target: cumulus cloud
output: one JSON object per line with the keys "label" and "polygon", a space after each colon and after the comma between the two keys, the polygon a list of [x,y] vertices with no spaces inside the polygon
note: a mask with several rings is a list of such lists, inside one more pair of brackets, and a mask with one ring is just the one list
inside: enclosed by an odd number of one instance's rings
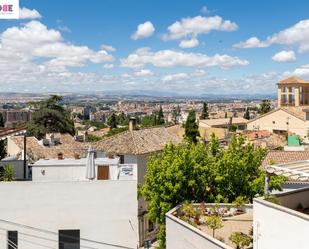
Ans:
{"label": "cumulus cloud", "polygon": [[107,69],[111,69],[114,68],[114,64],[105,64],[104,63],[103,68]]}
{"label": "cumulus cloud", "polygon": [[233,45],[233,47],[238,48],[262,48],[270,46],[268,42],[264,42],[260,41],[257,37],[252,37],[243,42],[239,42],[239,43]]}
{"label": "cumulus cloud", "polygon": [[41,18],[41,16],[39,12],[37,10],[33,9],[32,10],[24,7],[22,7],[21,9],[20,7],[19,14],[19,18],[22,19],[36,19]]}
{"label": "cumulus cloud", "polygon": [[[163,40],[167,41],[168,40],[185,40],[196,39],[197,36],[201,34],[207,34],[212,31],[224,31],[229,32],[234,31],[238,29],[238,25],[230,20],[223,20],[222,17],[218,16],[207,17],[201,16],[197,16],[195,17],[184,18],[179,21],[177,21],[168,27],[168,32],[162,36]],[[196,45],[196,40],[195,43]]]}
{"label": "cumulus cloud", "polygon": [[272,57],[272,61],[273,60],[277,62],[291,62],[296,60],[296,57],[294,51],[290,50],[291,51],[287,51],[283,50],[283,51],[277,53]]}
{"label": "cumulus cloud", "polygon": [[305,79],[309,80],[309,64],[304,64],[306,65],[302,65],[301,67],[296,68],[293,72],[293,74],[298,76],[301,77],[305,78]]}
{"label": "cumulus cloud", "polygon": [[151,51],[150,48],[140,48],[126,58],[121,58],[121,66],[131,68],[141,68],[148,64],[152,65],[156,67],[175,67],[179,66],[188,67],[219,67],[223,69],[226,69],[239,66],[245,66],[249,64],[248,60],[241,59],[237,57],[233,57],[228,55],[224,55],[216,54],[213,56],[209,56],[205,54],[199,53],[187,53],[178,51],[170,50],[160,50],[156,52]]}
{"label": "cumulus cloud", "polygon": [[187,40],[183,40],[180,42],[179,47],[184,48],[191,48],[195,47],[199,45],[199,41],[195,38],[194,38]]}
{"label": "cumulus cloud", "polygon": [[145,76],[151,76],[155,74],[150,70],[148,69],[142,69],[139,71],[137,71],[133,74],[136,76],[142,77]]}
{"label": "cumulus cloud", "polygon": [[138,25],[137,29],[133,35],[132,33],[131,39],[135,40],[145,38],[152,36],[155,30],[155,29],[153,25],[150,21],[145,21],[147,22]]}
{"label": "cumulus cloud", "polygon": [[288,45],[292,45],[297,47],[299,53],[309,52],[309,19],[301,21],[290,27],[272,35],[268,37],[263,41],[260,41],[257,37],[253,37],[244,42],[239,43],[234,45],[234,47],[241,48],[250,48],[263,47],[267,47],[273,44]]}
{"label": "cumulus cloud", "polygon": [[109,52],[115,52],[116,50],[113,46],[104,44],[102,44],[101,47],[101,49],[105,50]]}
{"label": "cumulus cloud", "polygon": [[189,75],[186,73],[176,73],[178,74],[173,74],[167,75],[162,78],[163,81],[166,82],[178,80],[181,80],[189,78]]}

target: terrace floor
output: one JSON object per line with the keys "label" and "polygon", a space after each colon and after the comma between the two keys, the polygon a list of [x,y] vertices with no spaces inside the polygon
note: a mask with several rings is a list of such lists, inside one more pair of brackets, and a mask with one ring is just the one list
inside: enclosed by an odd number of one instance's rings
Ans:
{"label": "terrace floor", "polygon": [[[229,239],[230,235],[234,232],[242,232],[248,235],[249,235],[253,225],[253,215],[252,210],[243,214],[225,218],[223,218],[223,224],[224,226],[222,228],[215,231],[215,237],[218,238],[222,238],[224,239],[224,243],[230,246],[234,246],[233,245]],[[200,230],[212,236],[212,230],[210,229],[205,225],[201,225],[199,226],[198,226]]]}

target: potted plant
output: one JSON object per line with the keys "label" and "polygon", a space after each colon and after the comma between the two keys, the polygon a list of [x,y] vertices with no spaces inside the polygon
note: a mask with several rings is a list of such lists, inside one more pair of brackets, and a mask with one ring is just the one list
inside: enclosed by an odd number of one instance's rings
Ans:
{"label": "potted plant", "polygon": [[233,203],[233,205],[236,209],[236,215],[243,214],[244,212],[244,208],[243,208],[244,206],[247,202],[246,198],[242,196],[238,196],[233,202],[232,205]]}
{"label": "potted plant", "polygon": [[303,203],[299,203],[297,206],[297,209],[295,209],[299,212],[304,212],[304,208],[302,204]]}
{"label": "potted plant", "polygon": [[252,238],[248,235],[244,233],[240,232],[234,232],[230,235],[229,239],[236,247],[234,248],[238,249],[242,249],[248,247],[252,242]]}

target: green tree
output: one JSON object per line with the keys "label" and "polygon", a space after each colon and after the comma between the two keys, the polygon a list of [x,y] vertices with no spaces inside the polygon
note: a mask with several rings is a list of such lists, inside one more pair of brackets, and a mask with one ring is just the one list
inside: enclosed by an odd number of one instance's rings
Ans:
{"label": "green tree", "polygon": [[[5,158],[6,154],[6,139],[4,140],[0,140],[0,159],[1,159]],[[5,126],[4,119],[2,113],[0,113],[0,128]]]}
{"label": "green tree", "polygon": [[264,114],[269,112],[273,109],[272,108],[270,100],[264,99],[266,100],[262,100],[260,104],[260,106],[258,110],[258,111],[260,114]]}
{"label": "green tree", "polygon": [[175,108],[173,108],[172,113],[172,119],[174,124],[178,124],[181,113],[181,110],[179,105]]}
{"label": "green tree", "polygon": [[113,113],[112,114],[109,118],[107,122],[108,126],[109,125],[111,129],[113,129],[117,128],[117,122],[116,115],[117,114]]}
{"label": "green tree", "polygon": [[163,125],[165,123],[163,111],[162,106],[160,106],[157,117],[156,121],[156,125]]}
{"label": "green tree", "polygon": [[188,115],[186,122],[184,126],[185,130],[185,138],[190,142],[196,143],[197,142],[197,138],[199,135],[198,126],[196,123],[196,115],[194,110],[191,110]]}
{"label": "green tree", "polygon": [[[260,167],[262,161],[266,153],[264,149],[246,143],[242,136],[237,137],[233,135],[230,143],[227,149],[219,147],[218,140],[213,136],[209,144],[197,143],[185,143],[177,145],[166,145],[162,153],[150,157],[147,162],[147,173],[145,177],[145,184],[139,189],[139,193],[148,203],[148,216],[151,221],[159,223],[161,231],[159,240],[163,249],[164,245],[165,214],[172,208],[186,201],[201,202],[216,202],[220,201],[233,202],[239,195],[251,202],[255,195],[264,195],[264,185],[265,173]],[[280,177],[273,176],[270,182],[270,189],[280,189],[284,179]]]}
{"label": "green tree", "polygon": [[229,239],[234,245],[235,243],[236,249],[240,249],[247,248],[252,242],[252,238],[248,235],[244,233],[240,232],[234,232],[230,235]]}
{"label": "green tree", "polygon": [[208,109],[208,105],[205,101],[203,104],[203,108],[202,113],[200,117],[202,119],[208,119],[209,117]]}
{"label": "green tree", "polygon": [[250,120],[250,113],[248,108],[246,108],[246,110],[244,114],[244,118],[248,120]]}
{"label": "green tree", "polygon": [[156,118],[155,114],[151,114],[153,115],[147,115],[141,118],[140,122],[140,126],[144,128],[145,127],[151,127],[156,125]]}
{"label": "green tree", "polygon": [[129,123],[129,116],[125,115],[122,111],[120,114],[116,116],[117,124],[123,126],[128,125]]}
{"label": "green tree", "polygon": [[1,177],[1,180],[4,181],[14,181],[14,170],[12,165],[10,164],[9,164],[5,166],[4,169],[3,173]]}
{"label": "green tree", "polygon": [[39,139],[43,138],[47,133],[57,132],[64,133],[68,133],[72,135],[75,135],[74,123],[68,110],[64,109],[60,102],[63,98],[61,96],[53,95],[46,100],[35,102],[29,103],[37,109],[32,115],[32,119],[27,126],[27,130],[28,134],[36,137]]}
{"label": "green tree", "polygon": [[214,238],[215,236],[215,230],[222,228],[223,226],[222,218],[220,216],[214,215],[209,217],[208,217],[206,221],[206,225],[211,229],[212,229],[213,234],[212,234]]}

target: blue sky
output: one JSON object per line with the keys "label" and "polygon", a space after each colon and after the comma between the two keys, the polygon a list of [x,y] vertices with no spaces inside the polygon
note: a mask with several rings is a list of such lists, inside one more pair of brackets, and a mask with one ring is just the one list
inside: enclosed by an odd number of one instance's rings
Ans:
{"label": "blue sky", "polygon": [[17,20],[0,20],[1,43],[0,64],[0,91],[41,92],[90,91],[175,92],[181,94],[190,94],[223,93],[227,94],[242,93],[275,93],[275,84],[279,79],[293,75],[309,79],[309,1],[303,1],[253,1],[234,1],[222,0],[204,1],[122,0],[94,0],[90,2],[74,1],[20,0],[21,18]]}

